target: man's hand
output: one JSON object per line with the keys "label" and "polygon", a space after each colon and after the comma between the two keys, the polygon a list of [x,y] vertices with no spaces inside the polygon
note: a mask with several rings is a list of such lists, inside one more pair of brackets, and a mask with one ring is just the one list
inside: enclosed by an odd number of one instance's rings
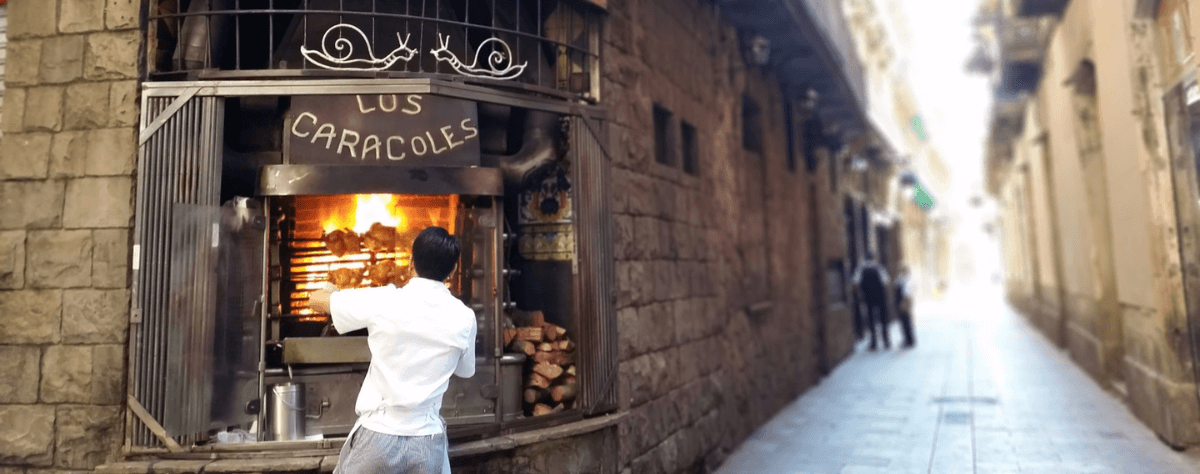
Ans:
{"label": "man's hand", "polygon": [[330,296],[332,291],[325,289],[321,289],[310,292],[308,304],[310,309],[317,313],[328,314],[330,313]]}

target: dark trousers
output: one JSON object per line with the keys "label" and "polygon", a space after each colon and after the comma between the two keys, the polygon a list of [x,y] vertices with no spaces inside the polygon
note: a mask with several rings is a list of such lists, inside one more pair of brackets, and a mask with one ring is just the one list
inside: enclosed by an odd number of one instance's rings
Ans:
{"label": "dark trousers", "polygon": [[915,337],[913,328],[912,315],[909,311],[898,311],[898,317],[902,330],[904,338],[904,346],[911,346],[915,345]]}
{"label": "dark trousers", "polygon": [[884,348],[890,348],[890,340],[888,328],[888,313],[885,303],[868,301],[866,307],[866,318],[870,333],[871,340],[870,347],[877,347],[877,341],[881,336]]}

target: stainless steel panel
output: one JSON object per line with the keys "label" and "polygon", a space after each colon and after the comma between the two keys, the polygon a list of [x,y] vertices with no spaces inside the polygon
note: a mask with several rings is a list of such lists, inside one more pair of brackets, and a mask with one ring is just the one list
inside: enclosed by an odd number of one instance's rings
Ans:
{"label": "stainless steel panel", "polygon": [[486,196],[503,196],[503,186],[500,170],[492,168],[414,167],[396,166],[294,165],[269,165],[261,169],[259,193],[268,196],[305,195],[364,194],[385,193],[434,195],[456,194]]}
{"label": "stainless steel panel", "polygon": [[345,363],[370,363],[371,357],[366,336],[349,336],[345,337],[299,338],[287,338],[282,341],[283,347],[283,363],[288,364],[311,364],[324,363],[328,364]]}

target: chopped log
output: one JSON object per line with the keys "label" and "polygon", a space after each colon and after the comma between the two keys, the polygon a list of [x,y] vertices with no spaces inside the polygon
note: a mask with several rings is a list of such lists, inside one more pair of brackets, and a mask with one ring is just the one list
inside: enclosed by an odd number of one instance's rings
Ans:
{"label": "chopped log", "polygon": [[533,357],[535,362],[539,363],[544,362],[560,366],[566,366],[574,364],[575,358],[573,353],[568,353],[560,351],[538,351]]}
{"label": "chopped log", "polygon": [[577,375],[576,370],[574,365],[570,365],[572,366],[567,367],[565,371],[566,374],[573,376]]}
{"label": "chopped log", "polygon": [[524,392],[524,401],[531,404],[550,399],[551,394],[550,390],[534,388],[527,388]]}
{"label": "chopped log", "polygon": [[517,334],[517,329],[513,328],[505,328],[504,331],[504,345],[507,346],[514,340]]}
{"label": "chopped log", "polygon": [[535,374],[539,374],[549,379],[554,379],[563,374],[564,370],[561,366],[548,363],[549,362],[542,362],[536,364],[533,370]]}
{"label": "chopped log", "polygon": [[532,327],[541,328],[546,325],[546,322],[542,311],[539,310],[531,312],[531,321],[530,326]]}
{"label": "chopped log", "polygon": [[536,345],[531,342],[523,340],[516,340],[511,343],[510,347],[514,352],[523,353],[528,356],[533,356],[536,352]]}
{"label": "chopped log", "polygon": [[554,382],[554,385],[575,385],[577,380],[575,376],[571,375],[568,375],[564,373],[564,374],[558,381]]}
{"label": "chopped log", "polygon": [[548,405],[539,403],[534,406],[533,413],[534,416],[539,416],[554,413],[554,409]]}
{"label": "chopped log", "polygon": [[546,377],[543,375],[535,372],[535,373],[530,374],[527,385],[531,387],[535,387],[541,389],[548,389],[550,386],[551,379]]}
{"label": "chopped log", "polygon": [[554,343],[557,345],[557,349],[562,351],[569,352],[573,351],[575,348],[574,342],[567,339],[563,339]]}
{"label": "chopped log", "polygon": [[541,327],[524,327],[517,329],[517,334],[516,339],[527,341],[534,343],[540,343],[543,338],[543,331]]}
{"label": "chopped log", "polygon": [[565,335],[566,329],[556,325],[548,323],[543,327],[544,335],[546,340],[552,342],[561,339]]}
{"label": "chopped log", "polygon": [[563,411],[565,408],[564,404],[560,403],[558,405],[554,407],[551,411],[551,413],[555,413]]}
{"label": "chopped log", "polygon": [[556,402],[564,402],[569,401],[575,398],[577,391],[577,385],[572,378],[571,383],[567,384],[559,385],[552,387],[550,391],[552,400]]}
{"label": "chopped log", "polygon": [[538,344],[537,349],[539,351],[545,352],[549,352],[555,350],[555,346],[548,342],[545,342]]}

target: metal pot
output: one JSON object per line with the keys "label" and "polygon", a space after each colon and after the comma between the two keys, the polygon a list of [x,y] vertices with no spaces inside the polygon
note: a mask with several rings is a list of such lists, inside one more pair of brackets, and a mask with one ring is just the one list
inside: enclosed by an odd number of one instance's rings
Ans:
{"label": "metal pot", "polygon": [[281,441],[290,440],[301,440],[305,438],[305,400],[303,384],[289,382],[272,386],[269,410],[269,424],[273,440]]}

